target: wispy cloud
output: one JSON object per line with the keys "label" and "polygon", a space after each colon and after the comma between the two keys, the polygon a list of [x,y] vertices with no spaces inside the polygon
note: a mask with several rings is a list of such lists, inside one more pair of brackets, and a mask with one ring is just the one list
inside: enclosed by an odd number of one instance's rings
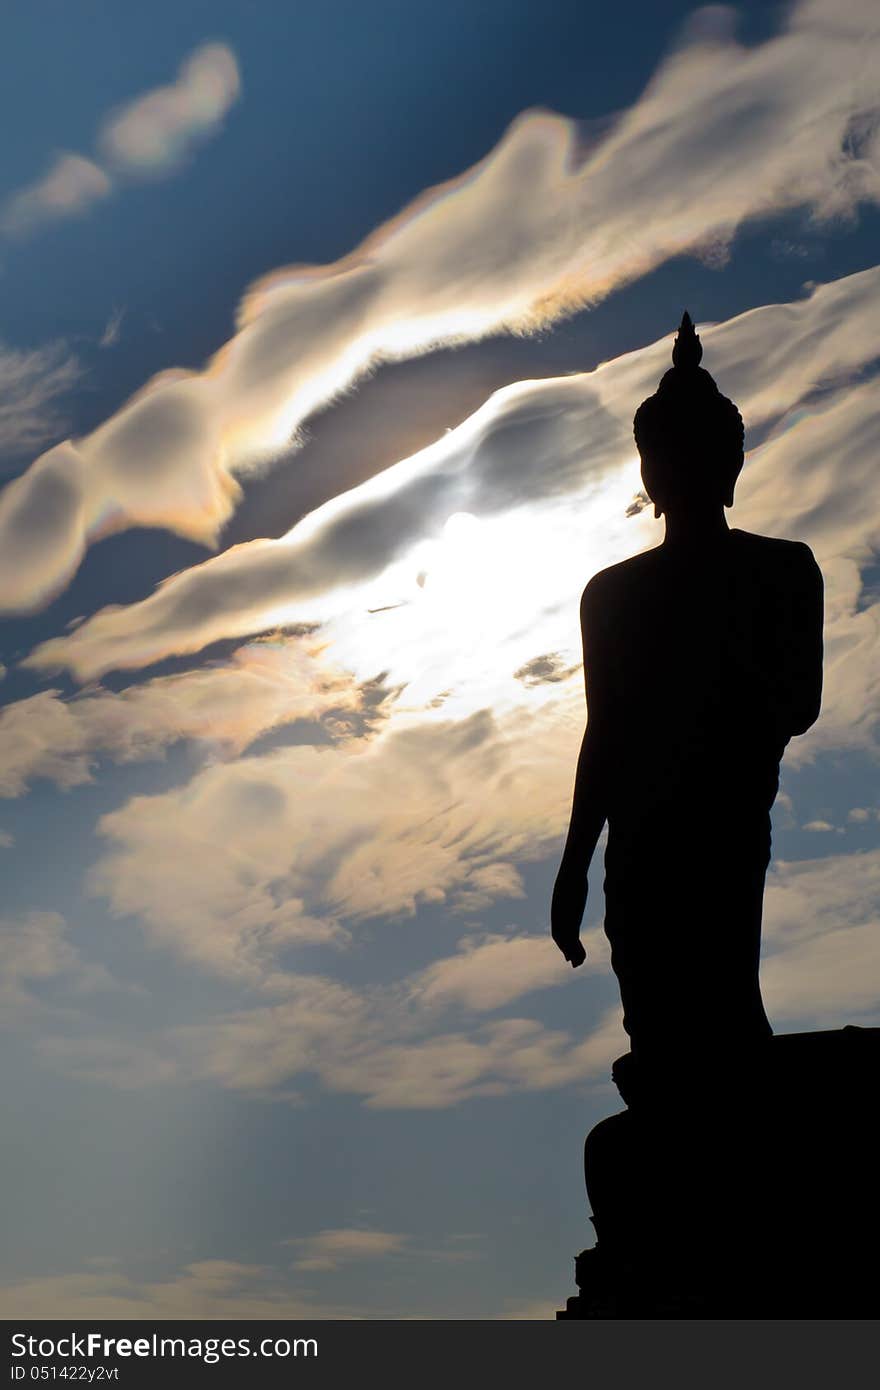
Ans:
{"label": "wispy cloud", "polygon": [[115,307],[110,315],[98,343],[99,348],[105,349],[115,346],[121,337],[121,328],[125,313],[124,307]]}
{"label": "wispy cloud", "polygon": [[120,987],[102,964],[85,961],[72,941],[66,920],[58,912],[33,910],[24,914],[0,917],[0,939],[4,960],[0,997],[4,1027],[33,1033],[77,1017],[77,1004],[94,991],[114,990]]}
{"label": "wispy cloud", "polygon": [[56,154],[46,175],[9,196],[0,213],[0,229],[8,236],[21,236],[48,222],[81,215],[112,193],[119,179],[164,174],[178,167],[199,141],[216,131],[241,90],[236,58],[227,44],[211,43],[200,46],[181,67],[177,81],[144,94],[104,119],[98,134],[96,159],[70,152]]}
{"label": "wispy cloud", "polygon": [[300,720],[321,725],[319,738],[348,736],[370,727],[380,716],[383,690],[374,686],[356,687],[350,676],[323,657],[320,637],[287,634],[276,639],[260,640],[242,646],[226,661],[143,683],[121,692],[94,690],[69,699],[56,690],[43,691],[0,708],[0,798],[21,795],[35,778],[46,778],[65,788],[91,780],[93,767],[101,754],[123,763],[161,758],[180,739],[198,743],[206,761],[235,756],[265,732]]}
{"label": "wispy cloud", "polygon": [[49,170],[42,178],[11,195],[0,214],[0,227],[8,235],[24,234],[44,222],[63,219],[83,214],[95,203],[107,197],[111,191],[111,181],[105,171],[89,158],[74,153],[64,153],[56,156]]}
{"label": "wispy cloud", "polygon": [[[747,218],[805,205],[821,216],[836,215],[880,194],[880,142],[872,124],[879,105],[874,75],[879,42],[869,0],[813,0],[793,8],[780,35],[747,49],[708,19],[661,66],[641,98],[599,143],[582,156],[574,124],[543,112],[517,119],[494,153],[465,175],[425,195],[332,266],[281,270],[252,288],[241,306],[238,331],[202,373],[178,372],[158,378],[93,435],[43,456],[0,502],[0,532],[5,540],[26,517],[30,552],[4,575],[4,601],[11,610],[38,606],[67,581],[94,536],[133,525],[160,525],[212,545],[242,495],[238,477],[284,452],[302,421],[378,362],[503,331],[524,332],[587,305],[670,257],[724,243]],[[37,505],[44,489],[51,491],[53,510]]]}
{"label": "wispy cloud", "polygon": [[[611,1061],[626,1048],[619,1006],[608,1010],[583,1037],[524,1016],[497,1016],[498,1004],[509,1004],[536,987],[519,972],[520,961],[495,950],[489,966],[496,975],[510,974],[509,988],[489,997],[491,982],[473,996],[424,999],[420,972],[395,983],[354,988],[322,975],[280,971],[265,973],[262,999],[243,993],[241,1008],[211,1013],[193,1021],[132,1035],[116,1020],[91,1024],[78,1013],[43,1010],[36,1046],[40,1059],[62,1075],[128,1091],[168,1083],[208,1083],[241,1093],[302,1103],[296,1087],[311,1076],[327,1091],[355,1096],[371,1109],[443,1109],[473,1098],[608,1082]],[[607,953],[598,933],[590,933],[588,943],[593,958],[607,968]],[[556,983],[568,985],[573,977],[557,963]],[[26,1017],[20,1012],[8,1025],[25,1027]],[[332,1252],[312,1249],[305,1255],[326,1258]]]}
{"label": "wispy cloud", "polygon": [[[486,710],[466,720],[404,725],[366,742],[343,743],[334,748],[294,747],[204,768],[183,788],[130,801],[98,823],[110,847],[91,875],[94,890],[109,898],[114,913],[139,915],[154,938],[213,971],[262,984],[279,952],[292,942],[338,940],[343,922],[412,914],[420,903],[445,901],[469,912],[474,892],[483,901],[521,896],[521,885],[510,861],[537,858],[558,842],[570,792],[570,765],[579,731],[570,709],[544,716],[532,710],[501,729]],[[544,752],[528,756],[532,741]]]}
{"label": "wispy cloud", "polygon": [[480,1258],[479,1236],[472,1234],[449,1234],[438,1245],[426,1245],[406,1234],[359,1227],[327,1228],[308,1236],[296,1237],[280,1242],[284,1246],[291,1246],[301,1252],[293,1262],[292,1269],[299,1271],[329,1273],[356,1262],[404,1259],[411,1262],[447,1262],[458,1264]]}
{"label": "wispy cloud", "polygon": [[[329,1090],[361,1096],[369,1108],[419,1109],[447,1107],[471,1098],[607,1081],[611,1060],[627,1048],[618,1006],[608,1011],[582,1039],[528,1017],[485,1018],[485,1012],[504,1007],[531,990],[553,982],[540,963],[541,942],[534,938],[526,951],[515,933],[506,944],[496,936],[462,943],[458,952],[393,986],[354,989],[324,977],[291,974],[277,983],[277,999],[173,1029],[159,1040],[169,1068],[181,1079],[211,1081],[236,1091],[283,1096],[295,1079],[311,1073]],[[768,881],[762,982],[769,1012],[776,1026],[821,1027],[877,1021],[876,981],[880,960],[880,851],[774,865]],[[608,971],[607,946],[599,931],[588,933],[587,947],[599,968]],[[88,1059],[59,1046],[56,1061],[62,1070],[90,1065]],[[156,1078],[120,1075],[112,1079],[119,1085],[137,1085]],[[442,1010],[462,1010],[452,1028]],[[559,984],[573,978],[556,964]]]}
{"label": "wispy cloud", "polygon": [[66,426],[57,403],[81,379],[82,369],[77,359],[62,340],[36,349],[22,350],[0,345],[0,454],[20,454],[61,433]]}
{"label": "wispy cloud", "polygon": [[301,1252],[293,1262],[293,1268],[302,1271],[332,1271],[352,1261],[374,1260],[399,1253],[407,1247],[410,1239],[404,1234],[357,1228],[324,1229],[308,1237],[293,1238],[285,1243],[299,1248]]}
{"label": "wispy cloud", "polygon": [[[391,985],[354,988],[318,975],[263,976],[277,998],[173,1028],[134,1048],[124,1040],[43,1038],[42,1052],[62,1072],[129,1088],[171,1079],[212,1082],[235,1091],[283,1097],[300,1077],[315,1076],[326,1090],[360,1096],[370,1109],[442,1109],[472,1098],[607,1082],[611,1060],[627,1048],[618,1007],[610,1008],[581,1039],[524,1016],[485,1017],[553,981],[541,958],[547,940],[513,934],[505,939],[497,934],[463,940],[456,953]],[[762,983],[775,1026],[822,1027],[877,1021],[875,980],[880,963],[880,851],[773,865],[768,882]],[[315,1269],[392,1247],[341,1233],[335,1255],[330,1241],[303,1244],[304,1257]],[[59,961],[54,941],[36,932],[22,973],[53,975],[70,963],[67,954]],[[595,968],[608,971],[607,944],[599,930],[588,933],[587,945]],[[568,983],[573,977],[557,964],[557,983]],[[449,1010],[458,1011],[451,1027]]]}
{"label": "wispy cloud", "polygon": [[297,1001],[248,1010],[195,1027],[178,1029],[174,1039],[183,1076],[214,1081],[236,1091],[278,1092],[297,1075],[313,1073],[328,1091],[360,1096],[368,1109],[443,1109],[473,1098],[550,1090],[609,1079],[612,1060],[627,1049],[618,1008],[610,1010],[586,1038],[545,1026],[533,1018],[506,1017],[448,1031],[436,1028],[436,1020],[405,1028],[391,1009],[358,1009],[335,1013],[306,1007],[322,982],[300,981]]}
{"label": "wispy cloud", "polygon": [[769,876],[765,904],[766,955],[762,970],[762,989],[772,1019],[803,1027],[839,1027],[842,1022],[876,1023],[878,1018],[877,981],[880,976],[880,850],[828,856],[820,859],[777,863]]}

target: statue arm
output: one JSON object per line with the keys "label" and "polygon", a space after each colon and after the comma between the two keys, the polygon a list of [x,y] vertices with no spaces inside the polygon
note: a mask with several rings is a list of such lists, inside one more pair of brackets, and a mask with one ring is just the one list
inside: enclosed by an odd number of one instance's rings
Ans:
{"label": "statue arm", "polygon": [[821,707],[823,654],[824,587],[821,572],[808,546],[799,546],[800,566],[793,588],[789,627],[789,646],[786,676],[785,712],[788,737],[805,733],[817,719]]}
{"label": "statue arm", "polygon": [[603,736],[603,695],[607,676],[600,637],[602,617],[595,600],[595,591],[588,585],[581,602],[581,620],[588,719],[578,758],[569,827],[562,858],[554,887],[551,915],[552,935],[560,949],[574,967],[586,957],[578,937],[587,899],[589,866],[607,816],[607,772],[606,745]]}
{"label": "statue arm", "polygon": [[745,709],[754,706],[754,719],[772,729],[780,754],[791,738],[806,731],[818,717],[821,702],[823,651],[823,584],[821,572],[808,547],[800,543],[788,543],[775,574],[768,574],[767,594],[768,628],[764,639],[766,648],[761,657],[754,654],[748,636],[740,645],[736,655],[743,683],[741,697]]}

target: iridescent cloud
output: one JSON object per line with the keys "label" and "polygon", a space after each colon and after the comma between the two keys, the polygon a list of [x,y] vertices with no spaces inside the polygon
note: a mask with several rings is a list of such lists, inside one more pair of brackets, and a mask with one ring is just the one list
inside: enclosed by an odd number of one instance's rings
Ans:
{"label": "iridescent cloud", "polygon": [[91,206],[110,195],[119,179],[163,174],[179,166],[193,147],[220,127],[223,117],[240,93],[240,79],[236,57],[226,44],[210,43],[199,46],[182,66],[176,82],[151,90],[122,106],[104,120],[98,134],[96,159],[70,152],[56,154],[46,175],[9,196],[0,212],[0,230],[9,236],[20,236],[45,223],[84,214]]}
{"label": "iridescent cloud", "polygon": [[[571,674],[580,658],[573,602],[591,573],[649,544],[660,532],[649,511],[627,516],[628,504],[640,483],[630,427],[634,407],[652,390],[668,359],[668,339],[579,376],[516,384],[495,394],[476,414],[431,446],[311,513],[282,538],[243,543],[168,580],[141,604],[106,609],[68,634],[43,644],[25,662],[38,670],[65,664],[82,681],[115,667],[132,667],[281,624],[320,620],[335,660],[360,682],[385,669],[390,685],[407,687],[400,708],[425,709],[439,701],[448,715],[551,699],[554,684],[511,678],[548,652]],[[768,439],[751,454],[737,492],[736,523],[748,528],[791,535],[812,544],[827,574],[829,651],[826,709],[837,711],[810,738],[866,727],[870,712],[850,722],[856,665],[870,684],[869,663],[849,659],[867,648],[876,619],[870,605],[860,604],[860,566],[866,563],[876,539],[875,415],[870,384],[847,385],[876,355],[874,323],[880,307],[880,268],[817,288],[801,302],[759,308],[702,332],[708,361],[751,425],[771,429]],[[814,400],[820,381],[827,394]]]}
{"label": "iridescent cloud", "polygon": [[264,732],[298,721],[320,723],[324,735],[348,735],[357,727],[367,728],[376,718],[382,689],[357,689],[349,675],[324,656],[320,637],[286,634],[275,639],[260,640],[241,646],[228,661],[212,663],[197,670],[157,678],[119,692],[92,690],[67,700],[56,690],[46,690],[0,708],[0,797],[20,796],[34,779],[46,778],[65,788],[89,781],[99,754],[124,763],[160,757],[179,739],[197,742],[207,758],[228,758],[240,753]]}
{"label": "iridescent cloud", "polygon": [[141,175],[164,172],[178,165],[194,144],[216,131],[242,89],[236,57],[228,45],[214,42],[201,45],[182,65],[175,82],[148,92],[122,107],[104,121],[99,136],[99,148],[108,166],[115,171]]}
{"label": "iridescent cloud", "polygon": [[[827,216],[878,196],[877,36],[868,0],[811,0],[794,8],[781,34],[749,49],[734,41],[723,11],[709,11],[658,70],[642,97],[596,146],[583,151],[575,124],[546,113],[530,112],[516,121],[493,153],[463,176],[427,193],[335,265],[282,269],[251,289],[241,305],[238,331],[202,373],[164,373],[92,435],[46,454],[0,498],[3,603],[10,611],[38,607],[66,583],[93,538],[131,525],[159,525],[212,546],[241,495],[238,477],[284,453],[302,421],[378,362],[503,331],[523,332],[581,308],[675,254],[719,248],[748,217],[804,204]],[[6,561],[20,531],[29,543]]]}

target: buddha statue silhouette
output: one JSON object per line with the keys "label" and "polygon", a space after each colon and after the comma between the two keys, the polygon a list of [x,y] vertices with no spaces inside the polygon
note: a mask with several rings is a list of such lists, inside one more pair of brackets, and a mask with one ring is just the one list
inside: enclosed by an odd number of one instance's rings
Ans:
{"label": "buddha statue silhouette", "polygon": [[729,528],[725,517],[743,461],[744,430],[739,412],[700,365],[702,347],[686,312],[673,347],[673,365],[635,415],[634,428],[645,490],[666,523],[663,543],[593,576],[581,597],[581,617],[588,719],[577,767],[570,826],[552,897],[552,937],[573,967],[586,958],[578,936],[587,898],[587,871],[604,823],[609,824],[605,863],[605,925],[635,1066],[680,1071],[684,1055],[741,1055],[771,1032],[758,984],[763,887],[770,856],[770,810],[777,792],[780,760],[788,740],[808,729],[819,713],[822,669],[822,577],[808,546]]}

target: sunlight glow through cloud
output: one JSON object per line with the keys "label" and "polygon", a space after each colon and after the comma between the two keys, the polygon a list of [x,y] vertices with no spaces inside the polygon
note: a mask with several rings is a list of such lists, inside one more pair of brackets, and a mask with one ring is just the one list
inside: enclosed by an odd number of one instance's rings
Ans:
{"label": "sunlight glow through cloud", "polygon": [[[65,664],[82,682],[114,668],[145,666],[172,653],[191,653],[220,638],[242,636],[291,622],[321,622],[335,660],[360,682],[386,670],[390,684],[412,683],[404,702],[422,708],[451,690],[459,714],[522,695],[522,686],[506,677],[543,651],[560,652],[569,664],[580,659],[573,600],[594,572],[644,547],[659,533],[650,511],[627,516],[628,503],[640,484],[630,425],[634,408],[653,388],[668,359],[670,340],[666,339],[579,376],[519,383],[497,392],[473,416],[423,450],[321,506],[277,540],[247,541],[166,581],[138,605],[106,608],[69,633],[38,646],[24,664],[45,671]],[[874,543],[872,448],[860,435],[871,427],[870,387],[844,384],[876,358],[874,325],[880,302],[880,270],[873,269],[815,289],[808,298],[789,305],[768,305],[701,331],[714,371],[752,426],[773,426],[766,442],[751,455],[739,486],[737,516],[748,529],[783,531],[795,501],[794,532],[815,546],[822,564],[843,552],[866,560]],[[836,407],[817,402],[792,427],[789,412],[811,399],[817,383],[841,381]],[[858,593],[849,582],[840,616],[851,612]],[[834,618],[835,570],[829,575],[829,616]],[[861,415],[855,455],[846,442]],[[463,512],[474,520],[450,524],[451,518]]]}

